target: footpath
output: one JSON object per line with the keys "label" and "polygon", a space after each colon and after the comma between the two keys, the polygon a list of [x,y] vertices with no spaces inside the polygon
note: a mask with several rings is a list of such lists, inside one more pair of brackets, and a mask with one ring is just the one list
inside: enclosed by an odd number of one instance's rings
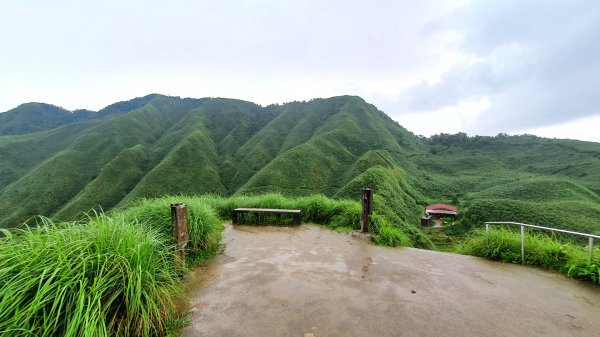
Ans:
{"label": "footpath", "polygon": [[474,257],[416,249],[380,247],[325,228],[310,225],[288,228],[235,226],[227,225],[222,240],[227,246],[225,252],[194,272],[188,281],[192,310],[191,324],[181,332],[183,337],[208,336],[282,337],[287,336],[313,337],[388,336],[600,336],[600,287],[567,278],[561,274],[523,266],[489,261]]}

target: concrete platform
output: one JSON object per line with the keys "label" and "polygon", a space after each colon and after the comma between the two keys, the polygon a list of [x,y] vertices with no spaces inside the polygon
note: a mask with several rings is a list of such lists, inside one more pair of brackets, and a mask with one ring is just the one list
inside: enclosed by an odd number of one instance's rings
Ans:
{"label": "concrete platform", "polygon": [[183,337],[196,336],[298,336],[302,337],[345,336],[600,336],[600,287],[569,279],[560,274],[522,266],[488,261],[473,257],[417,249],[379,247],[324,228],[307,225],[283,228],[234,226],[227,225],[222,239],[227,246],[225,252],[203,267],[197,269],[188,282],[192,305],[192,322],[182,333]]}

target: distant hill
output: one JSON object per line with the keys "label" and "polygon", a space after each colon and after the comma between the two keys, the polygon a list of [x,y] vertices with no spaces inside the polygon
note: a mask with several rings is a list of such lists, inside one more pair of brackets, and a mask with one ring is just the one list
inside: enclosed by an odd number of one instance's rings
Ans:
{"label": "distant hill", "polygon": [[[476,204],[485,199],[493,206],[496,200],[527,203],[560,203],[560,214],[577,213],[590,231],[600,232],[600,224],[594,226],[595,216],[600,212],[600,143],[547,139],[530,136],[467,137],[463,134],[419,138],[399,125],[378,109],[357,96],[345,96],[262,107],[250,102],[221,98],[185,99],[155,94],[111,105],[97,112],[83,111],[71,112],[48,104],[28,103],[0,115],[0,226],[12,227],[32,216],[40,214],[65,219],[73,218],[83,211],[124,207],[137,198],[159,196],[165,194],[214,194],[225,195],[276,192],[293,196],[319,193],[332,197],[357,199],[362,186],[375,188],[377,210],[387,214],[398,223],[416,228],[423,206],[431,202],[457,203],[465,212],[465,219],[480,221],[486,214],[474,214],[468,209],[486,210]],[[585,205],[585,215],[580,215],[580,205]],[[561,221],[546,224],[561,226]]]}
{"label": "distant hill", "polygon": [[93,112],[88,110],[83,110],[69,111],[59,107],[43,103],[25,103],[16,108],[0,114],[0,135],[14,135],[32,133],[55,128],[67,124],[95,117],[97,115]]}

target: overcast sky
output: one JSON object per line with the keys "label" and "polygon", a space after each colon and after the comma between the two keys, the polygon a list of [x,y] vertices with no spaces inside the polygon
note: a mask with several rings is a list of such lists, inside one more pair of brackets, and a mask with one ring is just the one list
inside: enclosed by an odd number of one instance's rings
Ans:
{"label": "overcast sky", "polygon": [[329,0],[167,1],[128,1],[0,0],[0,111],[6,111],[25,102],[45,102],[71,109],[83,108],[98,110],[109,104],[152,93],[191,97],[227,97],[249,100],[263,105],[346,94],[359,95],[385,112],[415,134],[426,135],[462,132],[484,135],[531,133],[546,137],[569,138],[600,142],[600,0],[530,1],[401,0],[379,1]]}

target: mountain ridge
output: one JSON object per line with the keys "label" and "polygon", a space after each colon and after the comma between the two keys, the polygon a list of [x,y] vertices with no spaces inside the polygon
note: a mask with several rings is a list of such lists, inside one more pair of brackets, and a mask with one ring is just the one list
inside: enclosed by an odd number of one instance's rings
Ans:
{"label": "mountain ridge", "polygon": [[[464,134],[433,136],[429,138],[415,136],[384,113],[358,96],[342,96],[276,105],[262,106],[246,101],[222,98],[183,98],[153,94],[113,104],[94,113],[94,118],[67,121],[61,118],[66,110],[49,105],[49,111],[58,111],[57,120],[41,126],[42,130],[34,132],[36,117],[27,122],[13,111],[9,117],[30,126],[19,135],[0,133],[0,227],[12,227],[37,214],[71,220],[83,211],[126,206],[138,198],[160,196],[166,194],[202,194],[233,195],[277,192],[292,196],[319,194],[340,198],[358,198],[361,186],[375,188],[379,210],[386,213],[397,223],[416,227],[423,205],[429,202],[455,202],[465,209],[465,219],[486,219],[482,214],[469,214],[469,206],[479,199],[503,201],[503,195],[510,195],[510,201],[527,199],[527,194],[537,189],[541,193],[557,193],[556,197],[538,201],[544,203],[567,201],[573,194],[591,210],[600,209],[600,144],[595,143],[524,136],[468,137]],[[585,227],[597,232],[600,228],[591,217],[584,219]],[[556,185],[572,192],[566,193],[552,192]],[[486,207],[472,207],[479,213]]]}

